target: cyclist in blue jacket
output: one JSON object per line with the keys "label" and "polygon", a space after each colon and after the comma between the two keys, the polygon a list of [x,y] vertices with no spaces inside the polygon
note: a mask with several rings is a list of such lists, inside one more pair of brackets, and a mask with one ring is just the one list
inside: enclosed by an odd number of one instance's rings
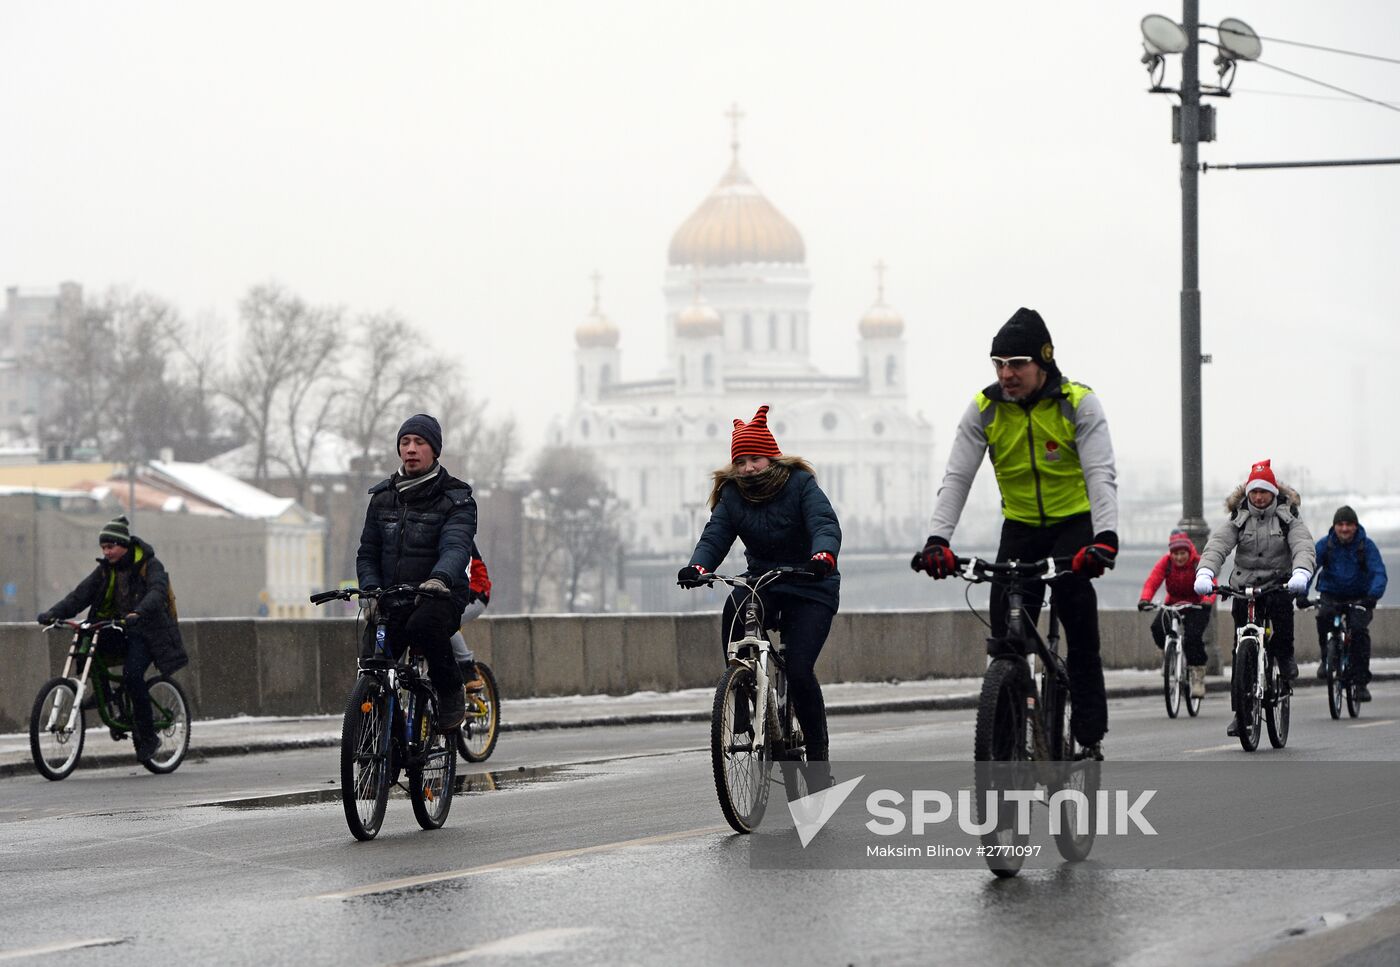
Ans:
{"label": "cyclist in blue jacket", "polygon": [[1369,701],[1371,697],[1367,685],[1371,678],[1369,666],[1371,647],[1369,627],[1377,602],[1385,594],[1388,574],[1376,544],[1368,538],[1353,508],[1344,505],[1335,511],[1332,529],[1316,543],[1318,575],[1316,587],[1319,597],[1317,624],[1322,659],[1318,671],[1319,679],[1327,676],[1326,638],[1336,613],[1350,604],[1362,604],[1366,611],[1351,610],[1348,615],[1352,639],[1352,671],[1357,701]]}

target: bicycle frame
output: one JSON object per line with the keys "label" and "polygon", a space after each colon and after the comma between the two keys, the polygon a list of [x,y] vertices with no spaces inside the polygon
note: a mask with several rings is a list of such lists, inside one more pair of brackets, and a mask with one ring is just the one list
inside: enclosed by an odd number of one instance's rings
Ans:
{"label": "bicycle frame", "polygon": [[[74,702],[67,722],[62,725],[64,732],[77,729],[77,722],[91,689],[100,718],[110,728],[130,728],[130,724],[117,720],[109,713],[107,685],[120,680],[98,658],[96,640],[99,631],[112,627],[125,636],[124,625],[115,619],[91,622],[57,622],[47,627],[67,626],[73,630],[73,637],[61,676],[76,682]],[[51,732],[60,727],[57,717],[60,710],[55,706],[45,727]],[[79,666],[82,670],[75,676],[71,673]],[[98,674],[94,677],[93,670],[96,663]]]}
{"label": "bicycle frame", "polygon": [[[774,739],[785,739],[779,708],[786,695],[782,649],[773,645],[764,631],[761,612],[762,602],[757,592],[772,583],[784,572],[774,571],[760,577],[751,584],[740,580],[714,576],[732,587],[743,588],[749,593],[743,604],[742,613],[745,632],[742,638],[728,642],[726,653],[730,665],[748,665],[755,677],[756,689],[755,726],[766,730]],[[776,725],[770,729],[768,715],[771,710]],[[774,666],[771,676],[769,669],[770,658]],[[756,732],[755,741],[761,741]]]}

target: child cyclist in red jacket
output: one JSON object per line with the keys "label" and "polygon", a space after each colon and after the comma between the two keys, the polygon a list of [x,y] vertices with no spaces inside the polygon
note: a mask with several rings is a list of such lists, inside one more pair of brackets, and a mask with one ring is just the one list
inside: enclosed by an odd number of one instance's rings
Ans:
{"label": "child cyclist in red jacket", "polygon": [[[1200,556],[1190,537],[1184,531],[1175,531],[1169,536],[1168,553],[1159,560],[1150,573],[1141,590],[1139,610],[1149,610],[1156,591],[1165,583],[1166,587],[1165,604],[1201,605],[1181,612],[1184,629],[1184,649],[1188,666],[1191,695],[1196,698],[1205,697],[1205,670],[1207,659],[1203,637],[1210,613],[1208,606],[1214,604],[1214,595],[1199,595],[1192,589]],[[1169,612],[1161,611],[1152,621],[1150,630],[1157,647],[1163,650],[1170,619]]]}
{"label": "child cyclist in red jacket", "polygon": [[[462,616],[461,625],[481,615],[489,604],[491,584],[486,565],[473,541],[467,573],[470,591],[467,605]],[[473,651],[469,648],[460,627],[451,638],[452,649],[462,675],[466,692],[481,689],[485,683],[477,669]]]}

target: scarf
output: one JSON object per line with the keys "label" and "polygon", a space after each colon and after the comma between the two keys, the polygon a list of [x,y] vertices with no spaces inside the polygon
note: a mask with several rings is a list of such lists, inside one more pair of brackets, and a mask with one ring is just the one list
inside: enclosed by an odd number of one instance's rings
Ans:
{"label": "scarf", "polygon": [[405,475],[402,468],[395,474],[394,485],[399,495],[406,499],[416,496],[414,492],[439,476],[442,471],[440,464],[435,461],[429,469],[418,475],[410,477]]}

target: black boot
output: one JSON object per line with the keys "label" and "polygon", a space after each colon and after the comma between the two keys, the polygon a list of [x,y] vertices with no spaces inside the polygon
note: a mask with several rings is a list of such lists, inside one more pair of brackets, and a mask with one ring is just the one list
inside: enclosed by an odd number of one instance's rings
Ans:
{"label": "black boot", "polygon": [[154,733],[133,733],[133,740],[137,761],[144,764],[152,759],[160,748],[160,740]]}

